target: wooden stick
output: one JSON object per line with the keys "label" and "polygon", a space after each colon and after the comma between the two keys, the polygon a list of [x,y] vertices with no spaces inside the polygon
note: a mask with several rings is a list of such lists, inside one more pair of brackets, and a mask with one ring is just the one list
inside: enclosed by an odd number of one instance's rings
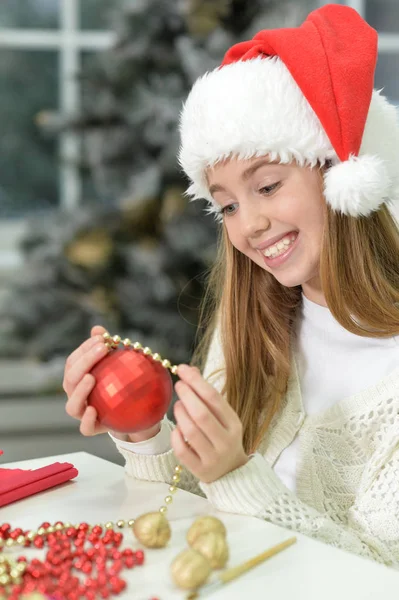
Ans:
{"label": "wooden stick", "polygon": [[249,570],[271,557],[277,554],[297,541],[297,537],[293,537],[285,541],[272,547],[266,551],[258,555],[242,564],[232,568],[226,570],[219,575],[219,579],[224,583],[226,583],[236,578],[245,572]]}
{"label": "wooden stick", "polygon": [[251,569],[295,543],[297,540],[296,536],[287,540],[272,547],[242,564],[226,570],[218,575],[218,579],[212,583],[208,584],[203,587],[193,591],[187,596],[187,600],[194,600],[208,593],[216,591],[220,586],[233,580],[242,574]]}

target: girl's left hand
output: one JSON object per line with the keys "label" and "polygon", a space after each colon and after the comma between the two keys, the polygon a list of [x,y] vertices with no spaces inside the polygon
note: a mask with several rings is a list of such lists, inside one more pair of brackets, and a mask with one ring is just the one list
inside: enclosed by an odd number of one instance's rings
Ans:
{"label": "girl's left hand", "polygon": [[230,472],[246,464],[249,459],[244,450],[242,436],[242,424],[237,414],[228,403],[214,387],[204,379],[197,368],[186,365],[180,365],[176,371],[180,379],[174,386],[179,399],[174,406],[174,413],[177,425],[171,434],[171,441],[173,449],[179,461],[204,483],[210,483]]}

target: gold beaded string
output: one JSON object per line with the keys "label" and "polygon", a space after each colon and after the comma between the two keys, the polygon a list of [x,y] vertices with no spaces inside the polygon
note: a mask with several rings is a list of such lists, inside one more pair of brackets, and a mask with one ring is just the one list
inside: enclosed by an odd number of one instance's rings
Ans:
{"label": "gold beaded string", "polygon": [[[172,365],[170,361],[161,357],[158,353],[153,353],[149,347],[144,347],[138,342],[133,343],[128,337],[122,340],[119,335],[112,336],[106,331],[103,336],[106,345],[110,350],[117,349],[121,343],[125,349],[131,348],[137,351],[142,351],[144,355],[149,356],[155,361],[161,363],[163,367],[170,370],[172,374],[177,374],[177,365]],[[37,536],[45,536],[60,530],[65,530],[73,527],[78,528],[79,524],[68,523],[58,523],[53,526],[46,527],[41,527],[36,530],[31,530],[25,535],[21,535],[15,539],[9,538],[6,540],[0,538],[0,551],[18,546],[23,546],[28,542],[33,542]],[[22,583],[22,577],[27,567],[27,563],[23,562],[16,562],[11,556],[0,555],[0,586],[4,587],[10,585]],[[182,465],[176,465],[172,479],[172,482],[168,489],[169,493],[164,499],[165,504],[159,508],[159,512],[165,516],[169,506],[173,501],[173,496],[177,491],[181,476],[182,469]],[[121,519],[114,523],[110,521],[93,525],[89,525],[88,531],[92,531],[93,528],[99,526],[107,530],[114,529],[115,525],[118,529],[129,528],[133,527],[135,519],[130,519],[126,521]]]}
{"label": "gold beaded string", "polygon": [[[131,348],[136,351],[142,351],[145,356],[149,356],[155,361],[161,363],[163,367],[170,370],[176,376],[178,365],[172,365],[170,361],[161,357],[159,353],[153,353],[150,347],[143,347],[140,342],[133,342],[127,337],[123,341],[119,335],[111,336],[109,332],[104,332],[103,338],[107,347],[111,350],[117,349],[121,343],[125,349]],[[175,472],[172,478],[172,483],[169,487],[170,494],[165,497],[165,505],[160,507],[159,512],[164,515],[167,511],[167,507],[172,503],[173,499],[172,495],[176,493],[177,489],[177,485],[180,481],[182,466],[178,464],[175,468]]]}
{"label": "gold beaded string", "polygon": [[103,336],[106,346],[110,349],[116,349],[121,343],[126,349],[131,348],[137,351],[142,351],[144,355],[149,356],[155,361],[161,363],[164,368],[169,369],[175,376],[177,373],[177,365],[172,365],[170,361],[161,357],[159,353],[152,353],[151,348],[147,347],[143,347],[140,342],[133,342],[128,338],[126,338],[123,341],[119,335],[111,336],[108,332],[104,332]]}

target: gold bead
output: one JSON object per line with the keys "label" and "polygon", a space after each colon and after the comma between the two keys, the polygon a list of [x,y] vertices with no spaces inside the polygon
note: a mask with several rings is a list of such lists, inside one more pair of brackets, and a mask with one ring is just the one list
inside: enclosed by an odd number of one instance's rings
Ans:
{"label": "gold bead", "polygon": [[180,465],[176,465],[174,471],[177,473],[181,473],[182,471],[182,466]]}
{"label": "gold bead", "polygon": [[146,355],[151,355],[152,353],[152,352],[151,348],[147,347],[146,346],[143,350],[143,353]]}
{"label": "gold bead", "polygon": [[170,368],[171,366],[171,362],[168,360],[166,359],[162,361],[162,366],[166,368]]}
{"label": "gold bead", "polygon": [[113,522],[108,522],[105,524],[105,528],[108,529],[112,529],[113,527]]}
{"label": "gold bead", "polygon": [[131,340],[129,338],[125,338],[123,341],[124,348],[125,347],[130,347],[132,344]]}
{"label": "gold bead", "polygon": [[142,349],[142,346],[140,342],[135,342],[133,345],[133,347],[135,350],[139,350]]}
{"label": "gold bead", "polygon": [[58,531],[62,530],[66,525],[62,525],[61,523],[57,523],[55,526],[55,530]]}
{"label": "gold bead", "polygon": [[152,355],[154,356],[152,357],[154,361],[161,362],[162,360],[161,356],[159,355],[161,354],[156,353]]}
{"label": "gold bead", "polygon": [[117,525],[119,528],[123,528],[125,525],[125,521],[123,520],[119,520],[117,521]]}
{"label": "gold bead", "polygon": [[106,341],[108,341],[111,337],[111,336],[109,332],[105,332],[103,335],[103,339]]}
{"label": "gold bead", "polygon": [[70,522],[66,522],[65,524],[64,522],[64,528],[67,529],[71,527],[72,526]]}
{"label": "gold bead", "polygon": [[24,545],[26,541],[26,540],[25,536],[21,535],[20,537],[19,535],[16,541],[18,545]]}
{"label": "gold bead", "polygon": [[19,577],[20,573],[14,568],[12,569],[11,569],[9,574],[12,580],[14,580]]}
{"label": "gold bead", "polygon": [[44,527],[40,527],[38,530],[38,535],[44,535],[46,533],[46,529]]}
{"label": "gold bead", "polygon": [[167,511],[167,507],[165,506],[161,506],[159,510],[159,511],[161,514],[165,514]]}
{"label": "gold bead", "polygon": [[23,573],[26,570],[27,564],[26,562],[20,562],[18,563],[17,563],[16,567],[15,567],[19,573]]}
{"label": "gold bead", "polygon": [[178,483],[180,482],[180,476],[178,474],[174,474],[172,478],[173,482]]}
{"label": "gold bead", "polygon": [[14,544],[14,540],[10,538],[8,538],[5,543],[6,547],[12,547]]}
{"label": "gold bead", "polygon": [[46,531],[48,533],[54,533],[55,531],[55,527],[53,526],[49,526]]}
{"label": "gold bead", "polygon": [[128,527],[133,527],[134,523],[135,523],[135,519],[131,519],[129,520],[128,521]]}
{"label": "gold bead", "polygon": [[172,374],[176,374],[175,375],[177,374],[177,368],[178,368],[175,364],[171,369]]}
{"label": "gold bead", "polygon": [[169,495],[165,497],[165,503],[168,504],[172,503],[173,499],[172,496]]}
{"label": "gold bead", "polygon": [[0,576],[5,575],[3,574],[7,573],[7,569],[4,565],[0,565]]}
{"label": "gold bead", "polygon": [[37,534],[37,532],[35,531],[30,531],[26,536],[26,537],[28,541],[33,541]]}
{"label": "gold bead", "polygon": [[10,582],[10,577],[8,575],[4,574],[5,575],[0,576],[0,585],[5,586],[9,584]]}
{"label": "gold bead", "polygon": [[113,343],[118,345],[120,343],[121,339],[122,338],[118,335],[114,335],[112,339]]}
{"label": "gold bead", "polygon": [[7,558],[3,555],[0,555],[0,565],[5,563],[9,563],[8,562]]}
{"label": "gold bead", "polygon": [[172,485],[170,486],[169,487],[169,492],[172,494],[176,493],[176,492],[178,488],[176,486]]}

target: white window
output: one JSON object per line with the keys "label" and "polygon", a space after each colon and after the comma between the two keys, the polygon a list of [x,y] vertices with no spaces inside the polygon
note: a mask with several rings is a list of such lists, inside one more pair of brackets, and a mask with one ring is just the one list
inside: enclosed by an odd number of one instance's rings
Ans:
{"label": "white window", "polygon": [[117,0],[0,0],[0,117],[1,126],[0,145],[0,286],[6,284],[7,272],[19,264],[20,260],[16,247],[23,232],[27,215],[60,208],[72,210],[80,203],[82,183],[79,166],[80,140],[77,133],[64,133],[56,138],[44,135],[36,123],[47,114],[71,116],[79,112],[81,95],[78,75],[83,53],[98,52],[112,45],[113,33],[107,30],[109,13],[118,2]]}
{"label": "white window", "polygon": [[[35,206],[39,209],[58,205],[66,209],[73,209],[81,200],[81,184],[78,165],[79,157],[79,139],[77,134],[65,133],[60,136],[58,157],[54,152],[51,140],[41,139],[38,131],[34,133],[35,126],[34,119],[45,118],[40,109],[70,116],[78,113],[80,106],[79,72],[83,50],[98,51],[108,47],[112,42],[112,32],[86,29],[88,17],[98,21],[101,11],[106,13],[106,7],[112,7],[112,2],[81,0],[2,0],[0,7],[0,80],[8,106],[0,107],[0,119],[3,125],[7,112],[16,120],[17,114],[13,109],[13,101],[22,107],[25,93],[30,104],[21,113],[21,133],[10,131],[2,143],[3,163],[0,159],[0,213],[14,215],[30,213],[29,206]],[[30,129],[24,133],[37,138],[37,152],[44,163],[43,167],[43,183],[36,198],[30,198],[27,188],[25,206],[18,194],[23,192],[24,167],[35,161],[34,150],[36,146],[27,139],[24,150],[22,127]],[[34,178],[34,169],[26,168],[26,177]],[[6,164],[7,148],[13,164]],[[45,148],[46,144],[50,152],[40,152],[40,147]],[[11,187],[13,181],[15,185],[15,199]],[[53,169],[54,180],[50,178]],[[29,191],[34,196],[34,189]],[[33,90],[37,90],[36,98]],[[39,162],[36,166],[40,170]]]}

